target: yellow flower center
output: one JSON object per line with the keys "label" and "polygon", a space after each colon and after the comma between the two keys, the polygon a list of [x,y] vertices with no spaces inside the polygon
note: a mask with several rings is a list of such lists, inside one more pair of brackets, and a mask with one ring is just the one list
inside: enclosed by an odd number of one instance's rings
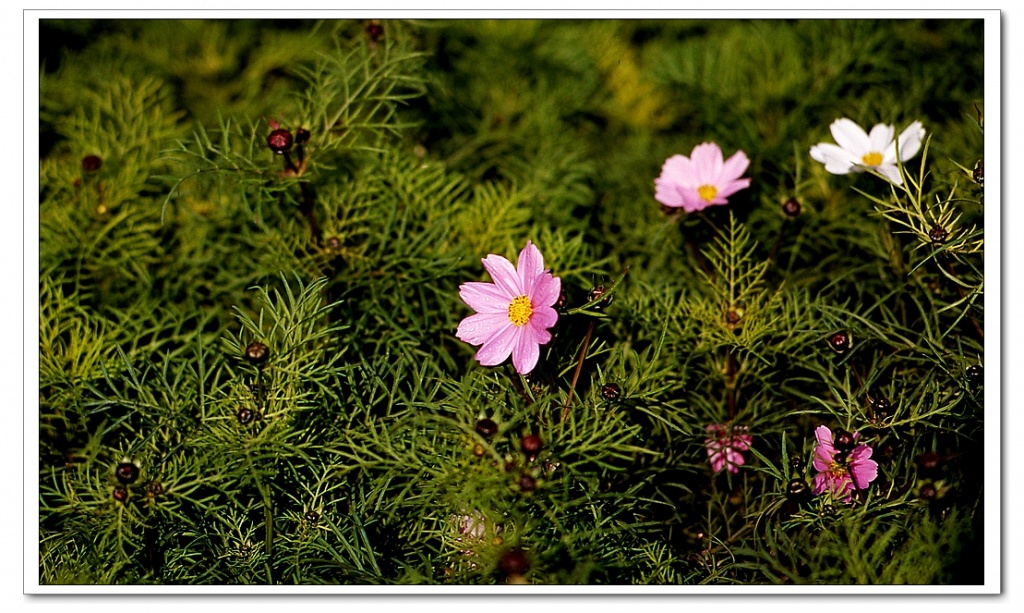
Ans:
{"label": "yellow flower center", "polygon": [[838,463],[833,461],[829,467],[829,471],[832,476],[836,478],[841,478],[848,473],[847,472],[846,468]]}
{"label": "yellow flower center", "polygon": [[862,163],[866,166],[877,166],[881,164],[883,160],[883,155],[878,152],[870,152],[862,156]]}
{"label": "yellow flower center", "polygon": [[508,308],[508,315],[510,322],[517,326],[524,326],[529,320],[533,311],[529,298],[525,295],[521,295],[512,300]]}
{"label": "yellow flower center", "polygon": [[712,201],[717,194],[717,188],[713,185],[703,185],[698,188],[697,192],[700,198],[708,202]]}

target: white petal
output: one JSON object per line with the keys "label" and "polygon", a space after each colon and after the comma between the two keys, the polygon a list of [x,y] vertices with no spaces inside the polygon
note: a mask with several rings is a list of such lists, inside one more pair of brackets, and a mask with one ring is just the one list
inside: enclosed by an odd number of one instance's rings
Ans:
{"label": "white petal", "polygon": [[902,179],[898,167],[893,164],[883,164],[872,168],[877,172],[882,175],[892,183],[896,185],[902,185]]}
{"label": "white petal", "polygon": [[895,130],[893,126],[884,124],[876,124],[872,129],[869,135],[870,147],[869,152],[874,152],[883,153],[891,146],[894,141]]}
{"label": "white petal", "polygon": [[899,156],[901,161],[905,161],[916,155],[920,148],[925,135],[925,130],[919,121],[915,121],[902,132],[899,137]]}
{"label": "white petal", "polygon": [[857,158],[849,152],[835,145],[828,143],[821,143],[811,148],[809,153],[813,159],[824,164],[827,172],[834,174],[847,174],[851,172],[860,171],[855,165]]}
{"label": "white petal", "polygon": [[830,125],[830,130],[837,144],[843,149],[849,152],[859,158],[866,153],[870,152],[870,140],[867,133],[858,125],[850,119],[842,118],[835,121]]}

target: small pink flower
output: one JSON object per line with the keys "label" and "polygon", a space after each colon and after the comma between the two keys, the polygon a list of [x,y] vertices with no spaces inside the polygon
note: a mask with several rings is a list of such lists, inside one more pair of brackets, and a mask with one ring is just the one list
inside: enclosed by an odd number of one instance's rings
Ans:
{"label": "small pink flower", "polygon": [[748,434],[735,434],[729,426],[722,424],[714,424],[706,427],[707,431],[713,435],[705,440],[706,449],[714,472],[718,472],[726,467],[730,473],[737,474],[740,466],[745,465],[745,459],[741,452],[748,450],[752,442],[752,436]]}
{"label": "small pink flower", "polygon": [[511,354],[514,366],[519,374],[527,374],[533,370],[539,359],[539,346],[551,342],[551,333],[547,330],[556,324],[559,315],[552,306],[557,302],[561,289],[560,280],[544,269],[543,258],[538,248],[529,241],[519,255],[516,268],[504,257],[492,254],[481,260],[494,283],[468,282],[460,285],[460,297],[477,312],[461,321],[456,334],[457,338],[472,345],[481,345],[475,357],[483,366],[493,366],[503,363]]}
{"label": "small pink flower", "polygon": [[[817,441],[812,466],[820,472],[814,477],[813,494],[819,495],[827,491],[835,498],[845,502],[850,502],[854,490],[866,490],[871,482],[877,477],[877,463],[870,459],[873,450],[866,444],[857,444],[849,452],[844,462],[834,445],[832,432],[827,426],[819,426],[815,431]],[[854,432],[853,439],[860,435]]]}
{"label": "small pink flower", "polygon": [[681,207],[687,212],[699,211],[710,205],[728,204],[727,198],[739,190],[749,187],[751,179],[740,177],[749,166],[749,160],[742,151],[738,151],[725,162],[720,147],[714,143],[702,143],[694,148],[689,158],[682,155],[674,155],[664,162],[661,175],[655,181],[656,190],[655,199],[667,207]]}

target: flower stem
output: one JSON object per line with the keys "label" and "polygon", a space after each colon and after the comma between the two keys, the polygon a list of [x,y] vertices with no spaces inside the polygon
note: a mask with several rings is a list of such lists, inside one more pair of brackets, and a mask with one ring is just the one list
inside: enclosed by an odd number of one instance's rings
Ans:
{"label": "flower stem", "polygon": [[[945,268],[950,278],[954,280],[957,290],[961,300],[965,299],[965,293],[959,278],[956,274],[952,263],[948,258],[944,258],[942,261]],[[969,317],[981,341],[984,341],[984,334],[983,330],[974,317]],[[973,312],[975,307],[970,302],[967,307]]]}
{"label": "flower stem", "polygon": [[726,390],[727,412],[730,423],[735,415],[735,404],[736,388],[735,384],[736,370],[735,359],[731,350],[727,348],[726,359]]}
{"label": "flower stem", "polygon": [[715,275],[704,259],[699,249],[696,245],[691,235],[687,233],[685,227],[680,223],[680,227],[683,231],[684,239],[692,254],[707,277],[713,279]]}
{"label": "flower stem", "polygon": [[521,395],[528,405],[532,404],[536,401],[529,390],[528,384],[525,384],[525,378],[517,372],[515,374],[510,376],[510,380],[517,392]]}
{"label": "flower stem", "polygon": [[582,345],[567,397],[563,410],[560,421],[564,421],[567,417],[572,400],[575,386],[579,377],[586,354],[587,349],[596,323],[596,320],[591,320]]}
{"label": "flower stem", "polygon": [[784,219],[782,224],[780,227],[769,255],[768,259],[770,263],[774,262],[777,253],[790,221],[788,219]]}
{"label": "flower stem", "polygon": [[311,233],[314,243],[319,244],[321,240],[322,235],[314,209],[313,197],[307,183],[301,181],[300,186],[302,197],[302,202],[300,205],[300,209],[309,224]]}

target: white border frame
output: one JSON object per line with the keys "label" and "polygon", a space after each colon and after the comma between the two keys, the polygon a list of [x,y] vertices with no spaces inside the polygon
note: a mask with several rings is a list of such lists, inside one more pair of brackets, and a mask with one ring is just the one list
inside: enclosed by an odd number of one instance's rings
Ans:
{"label": "white border frame", "polygon": [[[864,594],[1001,594],[1004,548],[1003,543],[1002,504],[1007,504],[1002,473],[1000,436],[1002,436],[1001,393],[1001,262],[1002,76],[1001,14],[999,10],[837,10],[817,11],[742,10],[738,11],[620,10],[495,10],[491,11],[358,9],[349,11],[213,10],[25,10],[23,14],[24,58],[24,272],[23,473],[23,589],[26,594],[361,594],[411,595],[466,594],[602,595],[731,594],[739,595]],[[38,584],[39,539],[38,488],[38,354],[38,224],[39,20],[54,18],[122,19],[199,18],[205,19],[280,18],[284,12],[298,18],[418,18],[427,19],[466,18],[473,19],[534,18],[548,19],[623,18],[664,19],[784,19],[795,18],[844,19],[964,18],[984,20],[985,37],[985,159],[986,187],[985,328],[988,333],[985,349],[985,441],[985,584],[978,586],[530,586],[57,586]]]}

